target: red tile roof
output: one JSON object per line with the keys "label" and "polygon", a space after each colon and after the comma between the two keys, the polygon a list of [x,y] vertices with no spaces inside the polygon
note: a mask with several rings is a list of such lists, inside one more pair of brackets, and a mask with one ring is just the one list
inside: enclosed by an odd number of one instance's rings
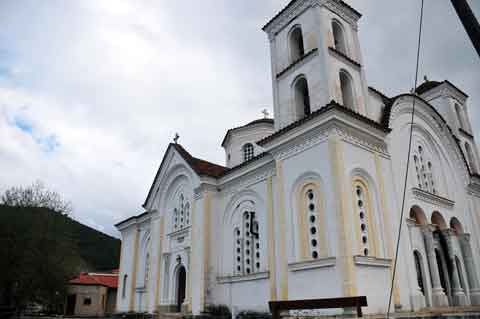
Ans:
{"label": "red tile roof", "polygon": [[110,288],[118,288],[118,273],[114,274],[110,274],[88,273],[80,273],[79,277],[76,278],[69,281],[70,284],[83,285],[95,285],[104,286]]}
{"label": "red tile roof", "polygon": [[203,176],[208,176],[217,178],[223,174],[227,169],[226,167],[219,165],[194,157],[179,144],[171,144],[180,154],[198,175]]}

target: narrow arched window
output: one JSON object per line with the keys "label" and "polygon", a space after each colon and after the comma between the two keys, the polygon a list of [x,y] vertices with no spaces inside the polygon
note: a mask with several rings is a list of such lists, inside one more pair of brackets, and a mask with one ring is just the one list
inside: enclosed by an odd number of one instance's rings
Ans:
{"label": "narrow arched window", "polygon": [[338,21],[334,20],[332,22],[332,28],[334,41],[335,49],[340,52],[346,55],[347,55],[347,49],[345,35],[343,27]]}
{"label": "narrow arched window", "polygon": [[469,144],[470,143],[465,142],[465,149],[468,161],[469,166],[472,173],[478,173],[477,168],[474,155],[473,156],[473,152]]}
{"label": "narrow arched window", "polygon": [[122,298],[125,298],[126,296],[126,288],[128,276],[126,273],[123,277],[122,288]]}
{"label": "narrow arched window", "polygon": [[364,256],[376,256],[377,252],[377,241],[375,227],[375,220],[374,207],[368,185],[362,177],[355,177],[353,181],[354,216],[357,221],[356,225],[357,228],[356,235],[357,233],[358,253]]}
{"label": "narrow arched window", "polygon": [[457,117],[457,118],[459,125],[460,128],[465,129],[465,125],[461,108],[459,104],[455,103],[455,110]]}
{"label": "narrow arched window", "polygon": [[422,260],[419,252],[418,251],[414,251],[415,266],[416,270],[417,278],[417,283],[423,295],[424,294],[425,296],[424,283],[422,268]]}
{"label": "narrow arched window", "polygon": [[307,225],[309,237],[309,243],[311,258],[315,259],[319,258],[319,231],[317,225],[317,220],[319,217],[317,204],[318,200],[317,198],[318,194],[314,190],[309,188],[306,192],[304,196],[305,205],[306,209],[306,212],[304,212],[307,216],[308,223]]}
{"label": "narrow arched window", "polygon": [[296,112],[299,118],[310,115],[311,114],[310,101],[309,91],[308,84],[306,78],[302,77],[295,82],[294,89],[294,93],[296,108]]}
{"label": "narrow arched window", "polygon": [[353,110],[355,109],[355,89],[354,91],[353,81],[351,77],[346,71],[342,70],[339,75],[340,79],[340,85],[343,103],[343,106]]}
{"label": "narrow arched window", "polygon": [[243,146],[243,157],[244,161],[248,161],[252,159],[254,156],[254,148],[252,144],[250,143],[248,143]]}
{"label": "narrow arched window", "polygon": [[300,59],[304,54],[304,45],[302,31],[300,27],[299,26],[295,26],[293,30],[290,32],[289,41],[290,50],[291,62],[294,62]]}
{"label": "narrow arched window", "polygon": [[235,271],[236,275],[248,275],[254,273],[259,272],[261,268],[260,253],[260,242],[259,225],[254,211],[244,211],[242,217],[242,225],[238,226],[234,228],[234,241]]}
{"label": "narrow arched window", "polygon": [[151,254],[147,253],[145,259],[144,272],[144,285],[145,289],[148,289],[149,278],[150,268],[150,255]]}
{"label": "narrow arched window", "polygon": [[361,183],[356,183],[355,190],[356,204],[356,208],[358,216],[360,228],[360,237],[359,239],[361,243],[361,250],[364,256],[368,256],[370,252],[369,229],[368,223],[369,225],[367,206],[367,193],[365,187]]}

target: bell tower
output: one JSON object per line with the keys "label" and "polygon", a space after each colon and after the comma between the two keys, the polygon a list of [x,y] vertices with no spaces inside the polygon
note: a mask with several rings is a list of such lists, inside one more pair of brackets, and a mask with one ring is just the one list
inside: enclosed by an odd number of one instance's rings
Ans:
{"label": "bell tower", "polygon": [[358,37],[358,24],[361,14],[343,1],[339,0],[293,0],[263,27],[268,36],[270,44],[275,123],[275,129],[278,130],[314,112],[333,100],[359,113],[365,114],[367,91],[367,87],[361,63],[362,59]]}

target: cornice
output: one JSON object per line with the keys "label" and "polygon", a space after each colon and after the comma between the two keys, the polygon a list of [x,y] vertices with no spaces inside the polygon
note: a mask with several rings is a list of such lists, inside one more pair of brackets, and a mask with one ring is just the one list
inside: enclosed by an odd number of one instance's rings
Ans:
{"label": "cornice", "polygon": [[356,265],[363,266],[380,267],[385,268],[389,268],[393,260],[389,259],[381,258],[366,256],[356,255],[358,256],[354,256],[354,261]]}
{"label": "cornice", "polygon": [[238,193],[240,190],[245,189],[253,185],[265,180],[269,177],[275,175],[275,167],[274,162],[271,157],[268,162],[261,166],[247,172],[238,172],[238,175],[222,184],[218,188],[222,196],[226,196],[234,193]]}
{"label": "cornice", "polygon": [[237,275],[229,276],[231,275],[222,276],[218,276],[216,281],[220,284],[239,282],[248,281],[267,279],[269,278],[269,272],[267,271],[263,271],[265,272],[260,272],[247,275]]}
{"label": "cornice", "polygon": [[358,62],[354,60],[345,54],[332,47],[328,47],[329,51],[330,55],[331,55],[336,58],[356,69],[359,70],[361,69],[361,64]]}
{"label": "cornice", "polygon": [[197,200],[198,200],[204,197],[207,193],[211,193],[219,191],[218,190],[218,189],[215,185],[209,184],[201,184],[200,186],[194,189],[194,199]]}
{"label": "cornice", "polygon": [[305,261],[290,263],[288,265],[289,271],[296,272],[294,271],[299,271],[313,269],[329,267],[334,267],[336,264],[336,257],[324,257],[322,258]]}
{"label": "cornice", "polygon": [[292,63],[276,75],[276,79],[278,80],[291,73],[311,60],[314,56],[318,55],[318,48],[314,48],[308,52]]}
{"label": "cornice", "polygon": [[307,9],[314,6],[323,6],[339,16],[352,26],[354,30],[358,29],[357,22],[361,16],[360,14],[347,5],[343,1],[333,0],[305,0],[301,1],[292,2],[264,26],[263,29],[268,35],[270,40],[271,40],[293,20],[303,13]]}
{"label": "cornice", "polygon": [[427,202],[431,204],[440,206],[448,209],[452,209],[454,207],[455,203],[455,202],[451,200],[431,193],[415,187],[416,188],[412,188],[412,193],[415,198],[422,201]]}
{"label": "cornice", "polygon": [[466,131],[465,129],[461,128],[459,128],[459,132],[463,135],[465,135],[463,136],[472,140],[474,139],[474,137],[471,133]]}
{"label": "cornice", "polygon": [[272,38],[288,25],[291,21],[297,17],[318,0],[305,0],[303,1],[297,1],[283,10],[263,27],[263,30],[269,35],[269,39]]}
{"label": "cornice", "polygon": [[387,145],[383,139],[377,136],[371,134],[361,128],[351,126],[347,121],[340,118],[330,118],[314,127],[308,127],[292,136],[285,136],[282,140],[280,137],[277,144],[272,146],[269,150],[276,160],[282,160],[288,158],[304,151],[314,146],[324,142],[331,136],[339,136],[343,141],[371,152],[377,153],[386,158],[390,158],[388,152]]}

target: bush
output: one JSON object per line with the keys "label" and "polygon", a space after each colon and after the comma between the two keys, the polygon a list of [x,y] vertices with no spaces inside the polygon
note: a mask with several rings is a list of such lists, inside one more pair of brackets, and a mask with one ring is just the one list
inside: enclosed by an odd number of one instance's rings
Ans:
{"label": "bush", "polygon": [[236,319],[270,319],[272,318],[270,313],[266,312],[248,311],[249,310],[245,311],[242,311],[237,314]]}
{"label": "bush", "polygon": [[206,306],[205,312],[212,316],[212,317],[216,317],[231,318],[231,312],[228,306],[224,305],[210,305]]}

